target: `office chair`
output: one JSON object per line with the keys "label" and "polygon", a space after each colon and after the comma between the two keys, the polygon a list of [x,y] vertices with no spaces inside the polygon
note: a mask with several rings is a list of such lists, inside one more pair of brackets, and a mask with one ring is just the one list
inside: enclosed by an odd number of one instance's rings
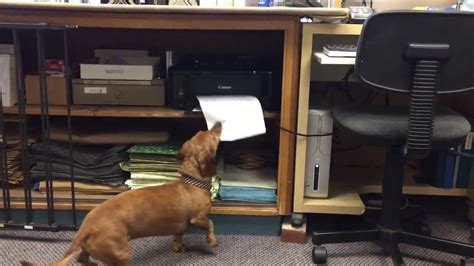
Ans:
{"label": "office chair", "polygon": [[371,16],[365,23],[359,39],[355,68],[356,75],[363,82],[380,90],[409,94],[410,99],[408,108],[371,105],[357,105],[337,106],[333,107],[333,115],[336,126],[352,135],[355,140],[368,145],[382,145],[386,147],[385,166],[382,193],[383,200],[380,220],[376,229],[344,232],[312,233],[313,261],[317,264],[326,263],[327,252],[321,244],[371,241],[379,241],[397,266],[404,263],[398,247],[398,243],[403,243],[474,258],[474,246],[457,242],[405,232],[400,227],[400,204],[402,192],[405,159],[424,159],[436,148],[446,148],[463,141],[471,129],[470,123],[462,116],[449,108],[438,106],[436,100],[438,94],[455,93],[474,89],[474,14],[461,13],[407,12],[385,12]]}

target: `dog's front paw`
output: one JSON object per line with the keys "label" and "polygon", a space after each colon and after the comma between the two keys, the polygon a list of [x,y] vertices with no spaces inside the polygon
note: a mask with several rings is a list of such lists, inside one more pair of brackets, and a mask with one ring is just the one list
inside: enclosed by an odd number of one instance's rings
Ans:
{"label": "dog's front paw", "polygon": [[186,250],[186,249],[185,245],[184,245],[180,243],[173,243],[172,247],[173,249],[173,251],[178,252],[185,252]]}
{"label": "dog's front paw", "polygon": [[218,242],[215,236],[211,237],[209,236],[207,240],[207,241],[209,245],[209,246],[214,247],[218,246]]}

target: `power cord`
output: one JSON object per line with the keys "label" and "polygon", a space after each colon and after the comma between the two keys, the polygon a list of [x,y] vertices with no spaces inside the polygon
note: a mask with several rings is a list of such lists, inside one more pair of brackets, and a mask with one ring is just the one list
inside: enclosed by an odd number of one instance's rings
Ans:
{"label": "power cord", "polygon": [[286,132],[290,133],[294,135],[308,137],[317,137],[328,136],[332,136],[333,134],[334,133],[317,134],[304,134],[296,132],[286,129],[282,127],[280,127],[280,129]]}
{"label": "power cord", "polygon": [[[355,97],[351,94],[349,86],[349,78],[353,73],[354,75],[355,71],[354,67],[351,67],[346,73],[344,77],[340,80],[341,85],[340,86],[345,94],[347,98],[350,102],[354,103],[356,102]],[[362,102],[359,103],[364,104],[371,104],[379,94],[380,93],[379,91],[374,89],[370,89],[370,92]]]}
{"label": "power cord", "polygon": [[[382,208],[382,200],[367,200],[367,206],[364,208],[371,210],[381,210]],[[409,207],[409,201],[407,198],[403,198],[404,202],[404,203],[400,208],[400,210],[403,210]]]}

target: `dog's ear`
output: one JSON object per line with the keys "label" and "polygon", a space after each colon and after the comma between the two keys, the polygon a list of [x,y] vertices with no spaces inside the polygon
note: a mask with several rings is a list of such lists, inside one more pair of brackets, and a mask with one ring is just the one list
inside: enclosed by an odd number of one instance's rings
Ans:
{"label": "dog's ear", "polygon": [[185,157],[187,147],[187,143],[188,142],[184,143],[178,152],[175,156],[178,160],[183,160]]}
{"label": "dog's ear", "polygon": [[199,165],[200,173],[202,177],[213,177],[216,173],[216,171],[214,163],[212,154],[207,150],[204,150],[199,153],[199,155],[197,159]]}
{"label": "dog's ear", "polygon": [[182,149],[178,150],[180,151],[175,155],[175,158],[179,160],[183,160],[184,159],[184,155],[182,151]]}

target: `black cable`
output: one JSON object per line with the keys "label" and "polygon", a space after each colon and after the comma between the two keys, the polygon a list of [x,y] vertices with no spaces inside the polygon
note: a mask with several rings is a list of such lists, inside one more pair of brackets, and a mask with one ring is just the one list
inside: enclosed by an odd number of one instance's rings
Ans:
{"label": "black cable", "polygon": [[[372,210],[381,210],[382,208],[382,206],[378,207],[380,206],[370,206],[370,203],[374,203],[378,200],[368,200],[367,205],[365,208],[365,209]],[[405,201],[404,205],[400,207],[400,210],[403,210],[409,207],[409,200],[407,198],[403,198],[404,202]],[[381,199],[380,201],[380,205],[381,205],[382,201]]]}
{"label": "black cable", "polygon": [[279,128],[284,131],[285,131],[294,135],[308,137],[317,137],[328,136],[332,136],[333,134],[334,133],[317,134],[304,134],[296,132],[286,129],[282,127]]}
{"label": "black cable", "polygon": [[348,152],[360,149],[363,146],[359,144],[358,144],[356,145],[355,145],[347,147],[341,148],[337,148],[333,147],[332,149],[332,153],[337,153]]}
{"label": "black cable", "polygon": [[308,0],[306,0],[307,5],[311,7],[316,7]]}
{"label": "black cable", "polygon": [[354,67],[353,67],[349,69],[341,81],[343,90],[347,97],[350,102],[354,102],[355,101],[353,96],[352,95],[349,90],[349,79],[350,75],[354,73],[355,71]]}
{"label": "black cable", "polygon": [[378,96],[379,92],[380,91],[376,91],[372,90],[371,94],[370,92],[369,94],[365,101],[363,103],[367,104],[371,104],[375,99]]}

